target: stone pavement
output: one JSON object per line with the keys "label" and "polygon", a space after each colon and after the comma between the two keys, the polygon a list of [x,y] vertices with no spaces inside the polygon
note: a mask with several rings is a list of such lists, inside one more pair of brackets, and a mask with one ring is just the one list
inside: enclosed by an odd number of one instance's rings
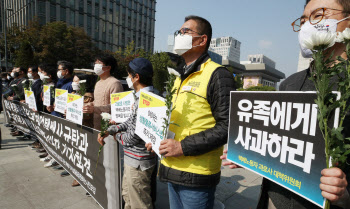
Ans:
{"label": "stone pavement", "polygon": [[[8,128],[4,127],[4,122],[3,114],[0,115],[0,126],[2,133],[2,149],[0,149],[0,209],[39,209],[43,208],[48,209],[86,209],[101,208],[92,198],[85,195],[86,191],[81,187],[71,187],[73,180],[71,176],[64,177],[60,177],[60,172],[50,168],[43,168],[44,162],[40,162],[38,157],[40,154],[31,149],[28,145],[32,141],[18,141],[16,137],[12,137]],[[253,173],[243,169],[231,169],[223,168],[222,173],[221,181],[217,188],[216,196],[215,209],[223,208],[232,209],[244,209],[255,208],[259,196],[261,181],[262,178]],[[158,182],[157,189],[157,196],[156,209],[165,209],[169,208],[167,188],[166,184]]]}

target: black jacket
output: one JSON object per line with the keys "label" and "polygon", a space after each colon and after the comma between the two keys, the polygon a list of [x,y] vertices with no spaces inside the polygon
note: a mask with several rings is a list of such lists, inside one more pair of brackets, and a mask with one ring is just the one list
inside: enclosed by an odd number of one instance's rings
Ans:
{"label": "black jacket", "polygon": [[[229,114],[230,92],[235,90],[235,82],[232,73],[223,67],[219,67],[214,72],[209,81],[207,92],[207,100],[211,108],[213,116],[216,121],[216,125],[214,127],[193,135],[188,136],[180,142],[185,156],[195,156],[203,154],[218,148],[227,143],[228,132]],[[196,187],[210,187],[215,186],[219,183],[221,172],[213,175],[201,175],[177,170],[161,165],[159,172],[160,181],[170,182],[187,186]],[[181,81],[185,80],[190,74],[200,70],[201,65],[211,57],[206,53],[199,57],[195,62],[184,74],[183,64],[177,70],[181,75]]]}
{"label": "black jacket", "polygon": [[31,87],[34,94],[37,107],[38,112],[39,111],[43,111],[43,102],[41,97],[42,91],[42,81],[39,79],[33,83]]}
{"label": "black jacket", "polygon": [[[296,194],[280,186],[269,180],[264,178],[261,189],[260,199],[258,204],[257,209],[268,209],[268,203],[269,197],[277,209],[287,209],[319,209],[319,207]],[[282,82],[280,86],[280,91],[316,91],[313,83],[310,79],[310,69],[302,71],[292,75]],[[350,122],[348,116],[344,121],[345,133],[346,138],[350,136]],[[347,180],[349,184],[350,182],[350,166],[348,166],[343,170],[347,175]],[[333,77],[331,80],[332,84],[337,82],[337,77]],[[330,208],[335,209],[340,207],[333,206]],[[350,183],[347,189],[350,192]],[[350,163],[350,155],[348,158],[348,163]]]}

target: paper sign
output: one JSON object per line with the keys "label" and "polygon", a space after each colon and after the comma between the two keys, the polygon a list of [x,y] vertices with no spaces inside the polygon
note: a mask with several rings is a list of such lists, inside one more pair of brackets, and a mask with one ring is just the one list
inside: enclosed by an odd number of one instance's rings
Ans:
{"label": "paper sign", "polygon": [[28,103],[27,94],[27,90],[24,88],[25,102],[27,105]]}
{"label": "paper sign", "polygon": [[50,106],[51,102],[50,104],[51,100],[51,95],[50,86],[46,85],[44,85],[43,88],[43,104],[46,106]]}
{"label": "paper sign", "polygon": [[[324,200],[319,187],[321,175],[321,171],[326,168],[325,143],[320,129],[318,125],[317,114],[318,116],[317,104],[314,102],[317,97],[316,92],[231,92],[230,105],[230,115],[227,159],[258,174],[295,193],[315,204],[320,207],[324,207]],[[338,121],[339,111],[335,111],[334,116],[334,126],[337,126],[335,122]]]}
{"label": "paper sign", "polygon": [[163,118],[166,118],[166,110],[167,110],[164,98],[149,92],[142,90],[141,89],[140,94],[137,118],[136,125],[136,129],[135,133],[142,139],[147,143],[152,143],[152,148],[159,157],[162,157],[159,153],[159,149],[160,143],[163,139]]}
{"label": "paper sign", "polygon": [[65,111],[67,104],[68,90],[56,89],[55,90],[55,111],[64,114],[65,112]]}
{"label": "paper sign", "polygon": [[134,98],[133,91],[129,91],[125,92],[112,94],[110,95],[111,111],[112,120],[116,122],[117,123],[122,123],[126,121],[130,116],[132,113],[132,107],[134,103]]}
{"label": "paper sign", "polygon": [[72,94],[68,94],[67,106],[66,119],[71,121],[77,124],[82,125],[83,117],[83,113],[82,111],[84,103],[84,97],[83,97],[79,95]]}
{"label": "paper sign", "polygon": [[33,91],[25,91],[26,102],[28,105],[30,109],[35,109],[33,110],[37,111],[37,107],[34,93]]}

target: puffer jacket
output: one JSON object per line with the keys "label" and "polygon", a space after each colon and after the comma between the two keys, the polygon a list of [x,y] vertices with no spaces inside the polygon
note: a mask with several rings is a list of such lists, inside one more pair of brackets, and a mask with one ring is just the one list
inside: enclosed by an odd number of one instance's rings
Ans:
{"label": "puffer jacket", "polygon": [[[199,133],[191,135],[181,141],[181,145],[185,156],[195,156],[203,154],[218,148],[227,143],[228,132],[229,114],[230,92],[236,90],[235,82],[232,73],[228,71],[225,67],[219,67],[214,72],[209,81],[207,92],[207,99],[212,111],[213,116],[216,121],[216,125],[214,127]],[[165,166],[161,164],[160,166],[159,173],[160,180],[164,182],[169,182],[186,186],[195,187],[211,187],[216,186],[219,182],[221,173],[210,175],[202,175],[176,170]],[[205,63],[210,58],[208,54],[204,53],[200,58],[198,58],[192,66],[184,73],[184,64],[180,65],[176,70],[181,74],[181,81],[185,80],[189,75],[200,70],[201,64]]]}

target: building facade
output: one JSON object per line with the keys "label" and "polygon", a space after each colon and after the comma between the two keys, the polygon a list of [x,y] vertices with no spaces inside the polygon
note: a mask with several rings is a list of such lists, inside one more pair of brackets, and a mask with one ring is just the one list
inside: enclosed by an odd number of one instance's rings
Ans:
{"label": "building facade", "polygon": [[248,60],[246,61],[241,61],[240,64],[245,66],[245,71],[241,74],[243,77],[243,88],[248,88],[254,86],[262,85],[263,86],[271,86],[277,88],[277,83],[281,81],[280,80],[285,78],[285,74],[280,71],[276,69],[276,64],[274,61],[267,57],[262,54],[259,54],[255,55],[248,55]]}
{"label": "building facade", "polygon": [[156,0],[4,0],[4,7],[13,9],[7,12],[6,22],[8,27],[14,23],[25,27],[36,15],[40,24],[43,25],[49,22],[58,21],[62,21],[70,25],[83,28],[101,50],[117,51],[119,47],[124,48],[129,42],[134,41],[137,49],[141,48],[147,51],[154,51],[154,45],[155,11],[156,4]]}
{"label": "building facade", "polygon": [[210,46],[209,50],[220,55],[221,55],[223,60],[230,60],[239,63],[240,61],[240,50],[241,42],[231,37],[222,37],[218,38],[215,38],[211,39]]}

